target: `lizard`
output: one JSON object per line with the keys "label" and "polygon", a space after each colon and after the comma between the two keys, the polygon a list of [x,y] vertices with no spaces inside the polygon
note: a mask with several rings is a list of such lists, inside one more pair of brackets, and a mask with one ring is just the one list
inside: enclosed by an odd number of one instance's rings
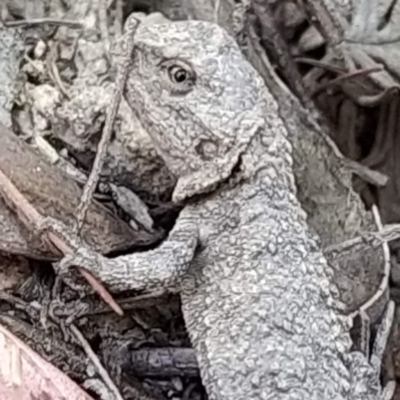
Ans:
{"label": "lizard", "polygon": [[259,74],[244,57],[234,39],[218,24],[202,21],[180,21],[166,24],[140,25],[135,34],[135,43],[124,93],[128,103],[153,140],[157,150],[177,180],[172,200],[184,206],[166,240],[153,250],[110,258],[98,254],[71,232],[63,234],[74,244],[75,253],[67,256],[57,265],[58,272],[73,286],[77,278],[70,279],[71,267],[78,265],[87,269],[114,292],[163,288],[180,292],[184,320],[198,360],[201,378],[210,400],[303,399],[367,400],[390,399],[395,387],[392,381],[382,388],[380,382],[380,365],[394,313],[393,301],[389,303],[376,337],[372,355],[368,350],[368,342],[364,340],[360,351],[353,350],[349,333],[351,321],[343,315],[332,269],[323,254],[318,236],[307,226],[306,215],[297,198],[292,163],[292,150],[284,123],[278,113],[278,105]]}

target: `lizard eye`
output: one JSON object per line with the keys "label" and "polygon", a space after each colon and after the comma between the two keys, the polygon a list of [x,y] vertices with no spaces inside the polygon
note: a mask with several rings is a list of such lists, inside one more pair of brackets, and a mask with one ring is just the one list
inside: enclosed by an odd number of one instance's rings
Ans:
{"label": "lizard eye", "polygon": [[191,91],[195,84],[196,80],[196,75],[195,73],[189,64],[180,60],[166,60],[161,65],[161,69],[166,76],[169,88],[172,94],[181,95],[187,94]]}
{"label": "lizard eye", "polygon": [[169,76],[172,82],[177,83],[183,83],[189,79],[189,75],[187,71],[179,66],[176,65],[169,67],[168,72]]}

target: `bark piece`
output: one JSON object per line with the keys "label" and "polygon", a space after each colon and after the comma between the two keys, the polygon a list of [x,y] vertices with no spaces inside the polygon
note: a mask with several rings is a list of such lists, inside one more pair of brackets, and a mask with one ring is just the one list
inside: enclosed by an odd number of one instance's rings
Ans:
{"label": "bark piece", "polygon": [[199,376],[198,365],[196,355],[194,350],[190,348],[146,348],[130,351],[130,365],[126,368],[136,376],[143,377],[171,377],[176,376],[195,377]]}
{"label": "bark piece", "polygon": [[63,400],[67,399],[76,400],[94,400],[63,373],[52,365],[44,360],[36,353],[20,340],[12,334],[4,327],[0,325],[0,357],[2,361],[0,365],[0,391],[2,399],[13,400],[35,400],[39,399],[54,400]]}
{"label": "bark piece", "polygon": [[[75,211],[79,201],[81,190],[72,180],[55,167],[50,165],[44,161],[27,145],[6,128],[0,125],[0,168],[18,189],[37,210],[42,215],[56,218],[71,226],[75,216]],[[90,207],[82,232],[83,238],[101,253],[108,253],[112,251],[124,250],[136,245],[146,245],[154,242],[154,237],[144,232],[135,232],[125,223],[117,219],[104,207],[97,202],[93,201]],[[37,241],[25,239],[30,235],[24,236],[24,230],[20,225],[16,224],[12,214],[2,210],[0,214],[0,221],[4,228],[5,235],[2,235],[4,250],[10,250],[13,254],[18,253],[18,247],[6,246],[16,238],[22,252],[18,254],[25,254],[34,257],[40,256],[45,258],[54,255],[51,250],[37,244]],[[14,225],[7,225],[14,221]],[[32,245],[32,252],[29,251]]]}

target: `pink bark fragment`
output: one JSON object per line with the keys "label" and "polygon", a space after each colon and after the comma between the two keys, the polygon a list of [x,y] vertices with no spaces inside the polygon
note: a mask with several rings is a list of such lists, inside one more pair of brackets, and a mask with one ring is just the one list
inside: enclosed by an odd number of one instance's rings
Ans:
{"label": "pink bark fragment", "polygon": [[0,325],[0,400],[93,400],[93,398],[86,393],[74,382],[58,369],[43,359],[25,344],[6,329]]}

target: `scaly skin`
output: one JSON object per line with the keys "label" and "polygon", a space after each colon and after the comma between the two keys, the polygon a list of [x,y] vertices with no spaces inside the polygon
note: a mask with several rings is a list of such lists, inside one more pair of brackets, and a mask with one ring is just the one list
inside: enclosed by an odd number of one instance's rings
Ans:
{"label": "scaly skin", "polygon": [[[350,353],[349,325],[340,315],[340,307],[331,269],[324,258],[317,239],[307,226],[306,216],[297,199],[292,167],[291,148],[284,125],[278,114],[278,105],[255,70],[244,58],[235,42],[219,27],[211,23],[190,21],[139,27],[135,39],[135,49],[125,94],[129,103],[150,135],[169,168],[178,178],[173,200],[187,202],[167,240],[158,249],[109,260],[87,249],[80,249],[72,264],[84,265],[114,291],[168,287],[181,293],[183,313],[192,343],[196,351],[202,378],[210,400],[283,400],[382,399],[378,365],[372,366],[362,353]],[[385,341],[393,312],[391,304],[379,341],[380,345]],[[186,70],[185,80],[179,83],[182,73],[179,68]],[[381,346],[374,356],[381,357]]]}

